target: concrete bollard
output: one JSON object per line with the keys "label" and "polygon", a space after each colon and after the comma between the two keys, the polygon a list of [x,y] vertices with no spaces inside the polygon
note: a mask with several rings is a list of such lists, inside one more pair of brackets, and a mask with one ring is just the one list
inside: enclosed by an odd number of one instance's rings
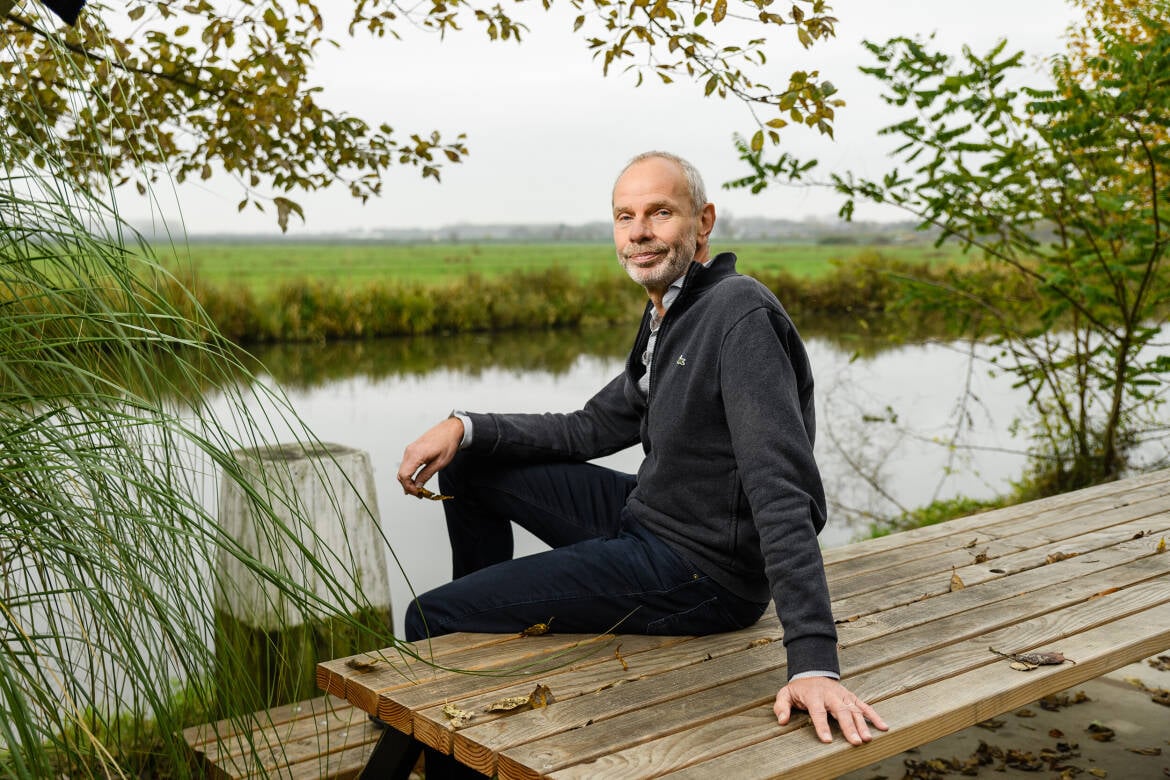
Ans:
{"label": "concrete bollard", "polygon": [[[218,555],[216,601],[216,679],[223,715],[259,709],[319,695],[314,670],[319,661],[389,646],[392,627],[390,591],[372,471],[368,453],[333,443],[307,447],[298,443],[235,452],[239,463],[253,472],[248,486],[272,506],[274,516],[257,522],[254,498],[235,480],[223,478],[219,494],[219,517],[222,530],[252,556],[316,598],[322,606],[313,610],[297,609],[277,586],[258,576],[222,546]],[[279,523],[291,530],[273,533]],[[347,613],[353,622],[338,616]]]}

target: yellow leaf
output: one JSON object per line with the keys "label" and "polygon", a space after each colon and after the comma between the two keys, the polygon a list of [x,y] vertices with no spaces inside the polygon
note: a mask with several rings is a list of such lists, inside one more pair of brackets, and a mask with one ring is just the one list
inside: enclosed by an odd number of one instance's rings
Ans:
{"label": "yellow leaf", "polygon": [[712,14],[712,19],[713,23],[717,24],[725,18],[727,11],[727,0],[716,0],[716,2]]}
{"label": "yellow leaf", "polygon": [[1159,542],[1156,548],[1156,553],[1164,553],[1167,547],[1166,542],[1166,538],[1162,537]]}
{"label": "yellow leaf", "polygon": [[764,136],[762,130],[757,130],[751,140],[751,151],[758,152],[762,150],[764,142]]}
{"label": "yellow leaf", "polygon": [[514,696],[502,699],[492,703],[485,707],[485,711],[490,712],[508,712],[531,705],[529,696]]}
{"label": "yellow leaf", "polygon": [[952,575],[950,579],[950,585],[949,590],[952,592],[964,589],[966,586],[952,566]]}
{"label": "yellow leaf", "polygon": [[474,718],[474,713],[468,712],[448,703],[442,707],[442,712],[450,721],[449,725],[453,728],[457,728],[462,726],[468,721]]}

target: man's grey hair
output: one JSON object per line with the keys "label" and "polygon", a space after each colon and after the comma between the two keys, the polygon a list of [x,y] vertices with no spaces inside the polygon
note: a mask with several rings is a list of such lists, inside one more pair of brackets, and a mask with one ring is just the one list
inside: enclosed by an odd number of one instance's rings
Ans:
{"label": "man's grey hair", "polygon": [[661,151],[647,151],[632,158],[621,171],[617,178],[621,177],[630,167],[645,160],[657,158],[667,160],[679,165],[683,172],[691,202],[694,215],[698,215],[707,203],[707,198],[704,184],[701,176],[697,169],[688,161],[672,153]]}

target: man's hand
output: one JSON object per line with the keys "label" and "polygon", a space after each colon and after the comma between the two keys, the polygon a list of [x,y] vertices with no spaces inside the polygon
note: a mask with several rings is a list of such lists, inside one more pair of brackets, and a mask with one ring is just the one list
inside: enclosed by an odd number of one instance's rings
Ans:
{"label": "man's hand", "polygon": [[832,742],[832,734],[828,720],[828,713],[836,719],[846,740],[853,745],[859,745],[872,739],[866,720],[883,732],[889,728],[873,708],[860,700],[837,681],[828,677],[807,677],[791,681],[777,693],[774,710],[780,725],[787,725],[794,707],[806,710],[809,714],[818,737],[824,743]]}
{"label": "man's hand", "polygon": [[419,496],[419,491],[434,474],[450,463],[457,451],[463,436],[463,424],[457,417],[449,417],[433,427],[412,443],[406,447],[397,477],[406,494]]}

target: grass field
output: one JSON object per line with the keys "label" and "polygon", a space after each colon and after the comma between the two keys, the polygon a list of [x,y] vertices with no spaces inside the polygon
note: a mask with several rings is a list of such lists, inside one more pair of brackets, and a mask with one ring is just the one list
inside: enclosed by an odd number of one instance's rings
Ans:
{"label": "grass field", "polygon": [[[220,287],[245,286],[257,295],[266,295],[281,284],[297,279],[332,282],[343,288],[390,282],[441,285],[474,273],[490,279],[515,271],[538,271],[563,266],[581,280],[601,274],[621,274],[612,246],[607,243],[578,243],[518,244],[488,243],[444,244],[274,242],[268,243],[192,243],[180,249],[179,257],[163,264],[184,276],[190,271],[200,283]],[[784,270],[799,278],[816,278],[832,270],[832,261],[848,259],[870,249],[900,260],[929,263],[960,262],[964,257],[953,244],[936,249],[928,244],[877,246],[723,242],[713,245],[714,251],[733,250],[740,256],[739,269],[747,273],[763,273]]]}

